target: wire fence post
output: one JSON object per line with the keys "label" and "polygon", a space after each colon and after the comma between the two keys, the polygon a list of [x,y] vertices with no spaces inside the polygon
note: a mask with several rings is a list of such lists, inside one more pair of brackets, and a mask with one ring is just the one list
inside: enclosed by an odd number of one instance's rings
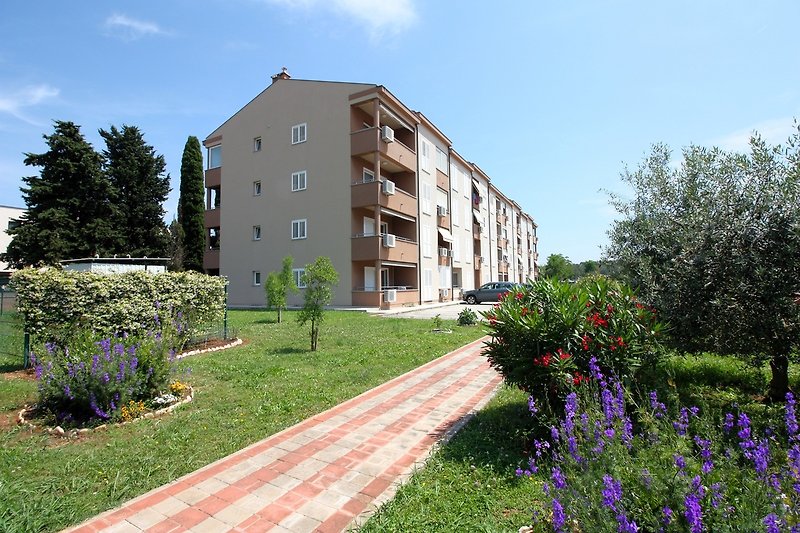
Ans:
{"label": "wire fence post", "polygon": [[23,368],[27,370],[30,366],[30,334],[27,332],[24,333],[23,348]]}
{"label": "wire fence post", "polygon": [[226,340],[228,339],[228,281],[226,277],[226,281],[224,287],[224,305],[223,328],[223,339]]}

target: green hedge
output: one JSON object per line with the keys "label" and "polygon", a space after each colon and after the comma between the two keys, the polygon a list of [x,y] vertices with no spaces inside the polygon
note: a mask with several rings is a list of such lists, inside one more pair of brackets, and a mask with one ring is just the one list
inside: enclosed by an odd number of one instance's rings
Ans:
{"label": "green hedge", "polygon": [[18,295],[18,311],[24,318],[26,331],[35,335],[50,334],[68,328],[93,331],[101,334],[112,335],[121,333],[140,334],[152,323],[157,308],[163,309],[164,316],[182,315],[182,321],[192,330],[222,319],[225,305],[225,278],[204,275],[190,272],[153,274],[144,272],[133,272],[109,275],[89,272],[64,271],[54,268],[20,270],[13,275],[11,283]]}

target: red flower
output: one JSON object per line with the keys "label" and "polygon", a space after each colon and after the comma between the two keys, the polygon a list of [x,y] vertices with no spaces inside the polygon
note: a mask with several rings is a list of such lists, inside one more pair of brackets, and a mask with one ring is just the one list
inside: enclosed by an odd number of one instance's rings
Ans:
{"label": "red flower", "polygon": [[582,338],[582,347],[584,351],[588,351],[590,347],[591,338],[587,335],[589,334],[584,334]]}
{"label": "red flower", "polygon": [[576,371],[573,375],[573,379],[572,380],[574,385],[576,386],[580,385],[580,383],[589,381],[589,378],[581,373]]}
{"label": "red flower", "polygon": [[614,309],[612,305],[610,304],[608,304],[606,308],[608,313],[613,313]]}
{"label": "red flower", "polygon": [[563,351],[563,350],[559,348],[557,351],[557,355],[558,354],[560,359],[563,360],[567,359],[572,356],[571,355],[571,354],[564,352]]}
{"label": "red flower", "polygon": [[526,307],[522,307],[521,312],[521,316],[526,316],[529,312],[528,308]]}
{"label": "red flower", "polygon": [[522,292],[517,292],[515,296],[515,297],[517,300],[521,300],[523,297],[524,296]]}

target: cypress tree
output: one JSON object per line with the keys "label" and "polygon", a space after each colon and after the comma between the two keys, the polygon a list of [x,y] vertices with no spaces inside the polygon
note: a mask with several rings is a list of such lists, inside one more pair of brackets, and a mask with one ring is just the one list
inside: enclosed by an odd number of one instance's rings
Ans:
{"label": "cypress tree", "polygon": [[78,125],[68,121],[54,121],[54,133],[43,136],[50,150],[41,154],[25,153],[24,165],[41,168],[40,175],[24,177],[21,189],[27,210],[17,227],[8,232],[13,238],[3,259],[16,268],[41,264],[54,264],[61,260],[98,255],[109,255],[118,239],[112,223],[111,185],[102,172],[101,157],[85,139]]}
{"label": "cypress tree", "polygon": [[164,257],[168,252],[169,238],[163,218],[164,212],[163,205],[170,191],[169,176],[164,174],[166,166],[163,155],[157,155],[153,147],[147,144],[140,130],[134,126],[123,125],[121,129],[112,126],[109,131],[99,130],[106,143],[106,148],[103,152],[105,163],[104,170],[113,188],[115,209],[114,225],[120,231],[121,241],[117,243],[116,252],[122,254],[129,254],[134,257]]}
{"label": "cypress tree", "polygon": [[180,223],[183,230],[184,269],[203,272],[203,257],[205,249],[204,204],[204,179],[202,154],[199,139],[194,136],[189,136],[183,152],[181,168],[179,208]]}

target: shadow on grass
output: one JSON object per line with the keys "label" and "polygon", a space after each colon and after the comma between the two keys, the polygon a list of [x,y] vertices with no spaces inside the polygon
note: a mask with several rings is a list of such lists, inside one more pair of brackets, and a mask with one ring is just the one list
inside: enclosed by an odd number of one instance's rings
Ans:
{"label": "shadow on grass", "polygon": [[284,355],[293,354],[302,354],[310,352],[309,348],[287,347],[278,349],[273,352],[276,354],[280,354]]}
{"label": "shadow on grass", "polygon": [[[278,322],[277,318],[265,318],[258,320],[254,321],[255,324],[278,324]],[[285,322],[285,318],[284,320],[281,322]]]}
{"label": "shadow on grass", "polygon": [[495,405],[491,404],[480,411],[441,449],[440,457],[447,462],[478,464],[498,472],[512,473],[526,458],[526,451],[532,437],[535,424],[528,410],[526,402],[521,401]]}

